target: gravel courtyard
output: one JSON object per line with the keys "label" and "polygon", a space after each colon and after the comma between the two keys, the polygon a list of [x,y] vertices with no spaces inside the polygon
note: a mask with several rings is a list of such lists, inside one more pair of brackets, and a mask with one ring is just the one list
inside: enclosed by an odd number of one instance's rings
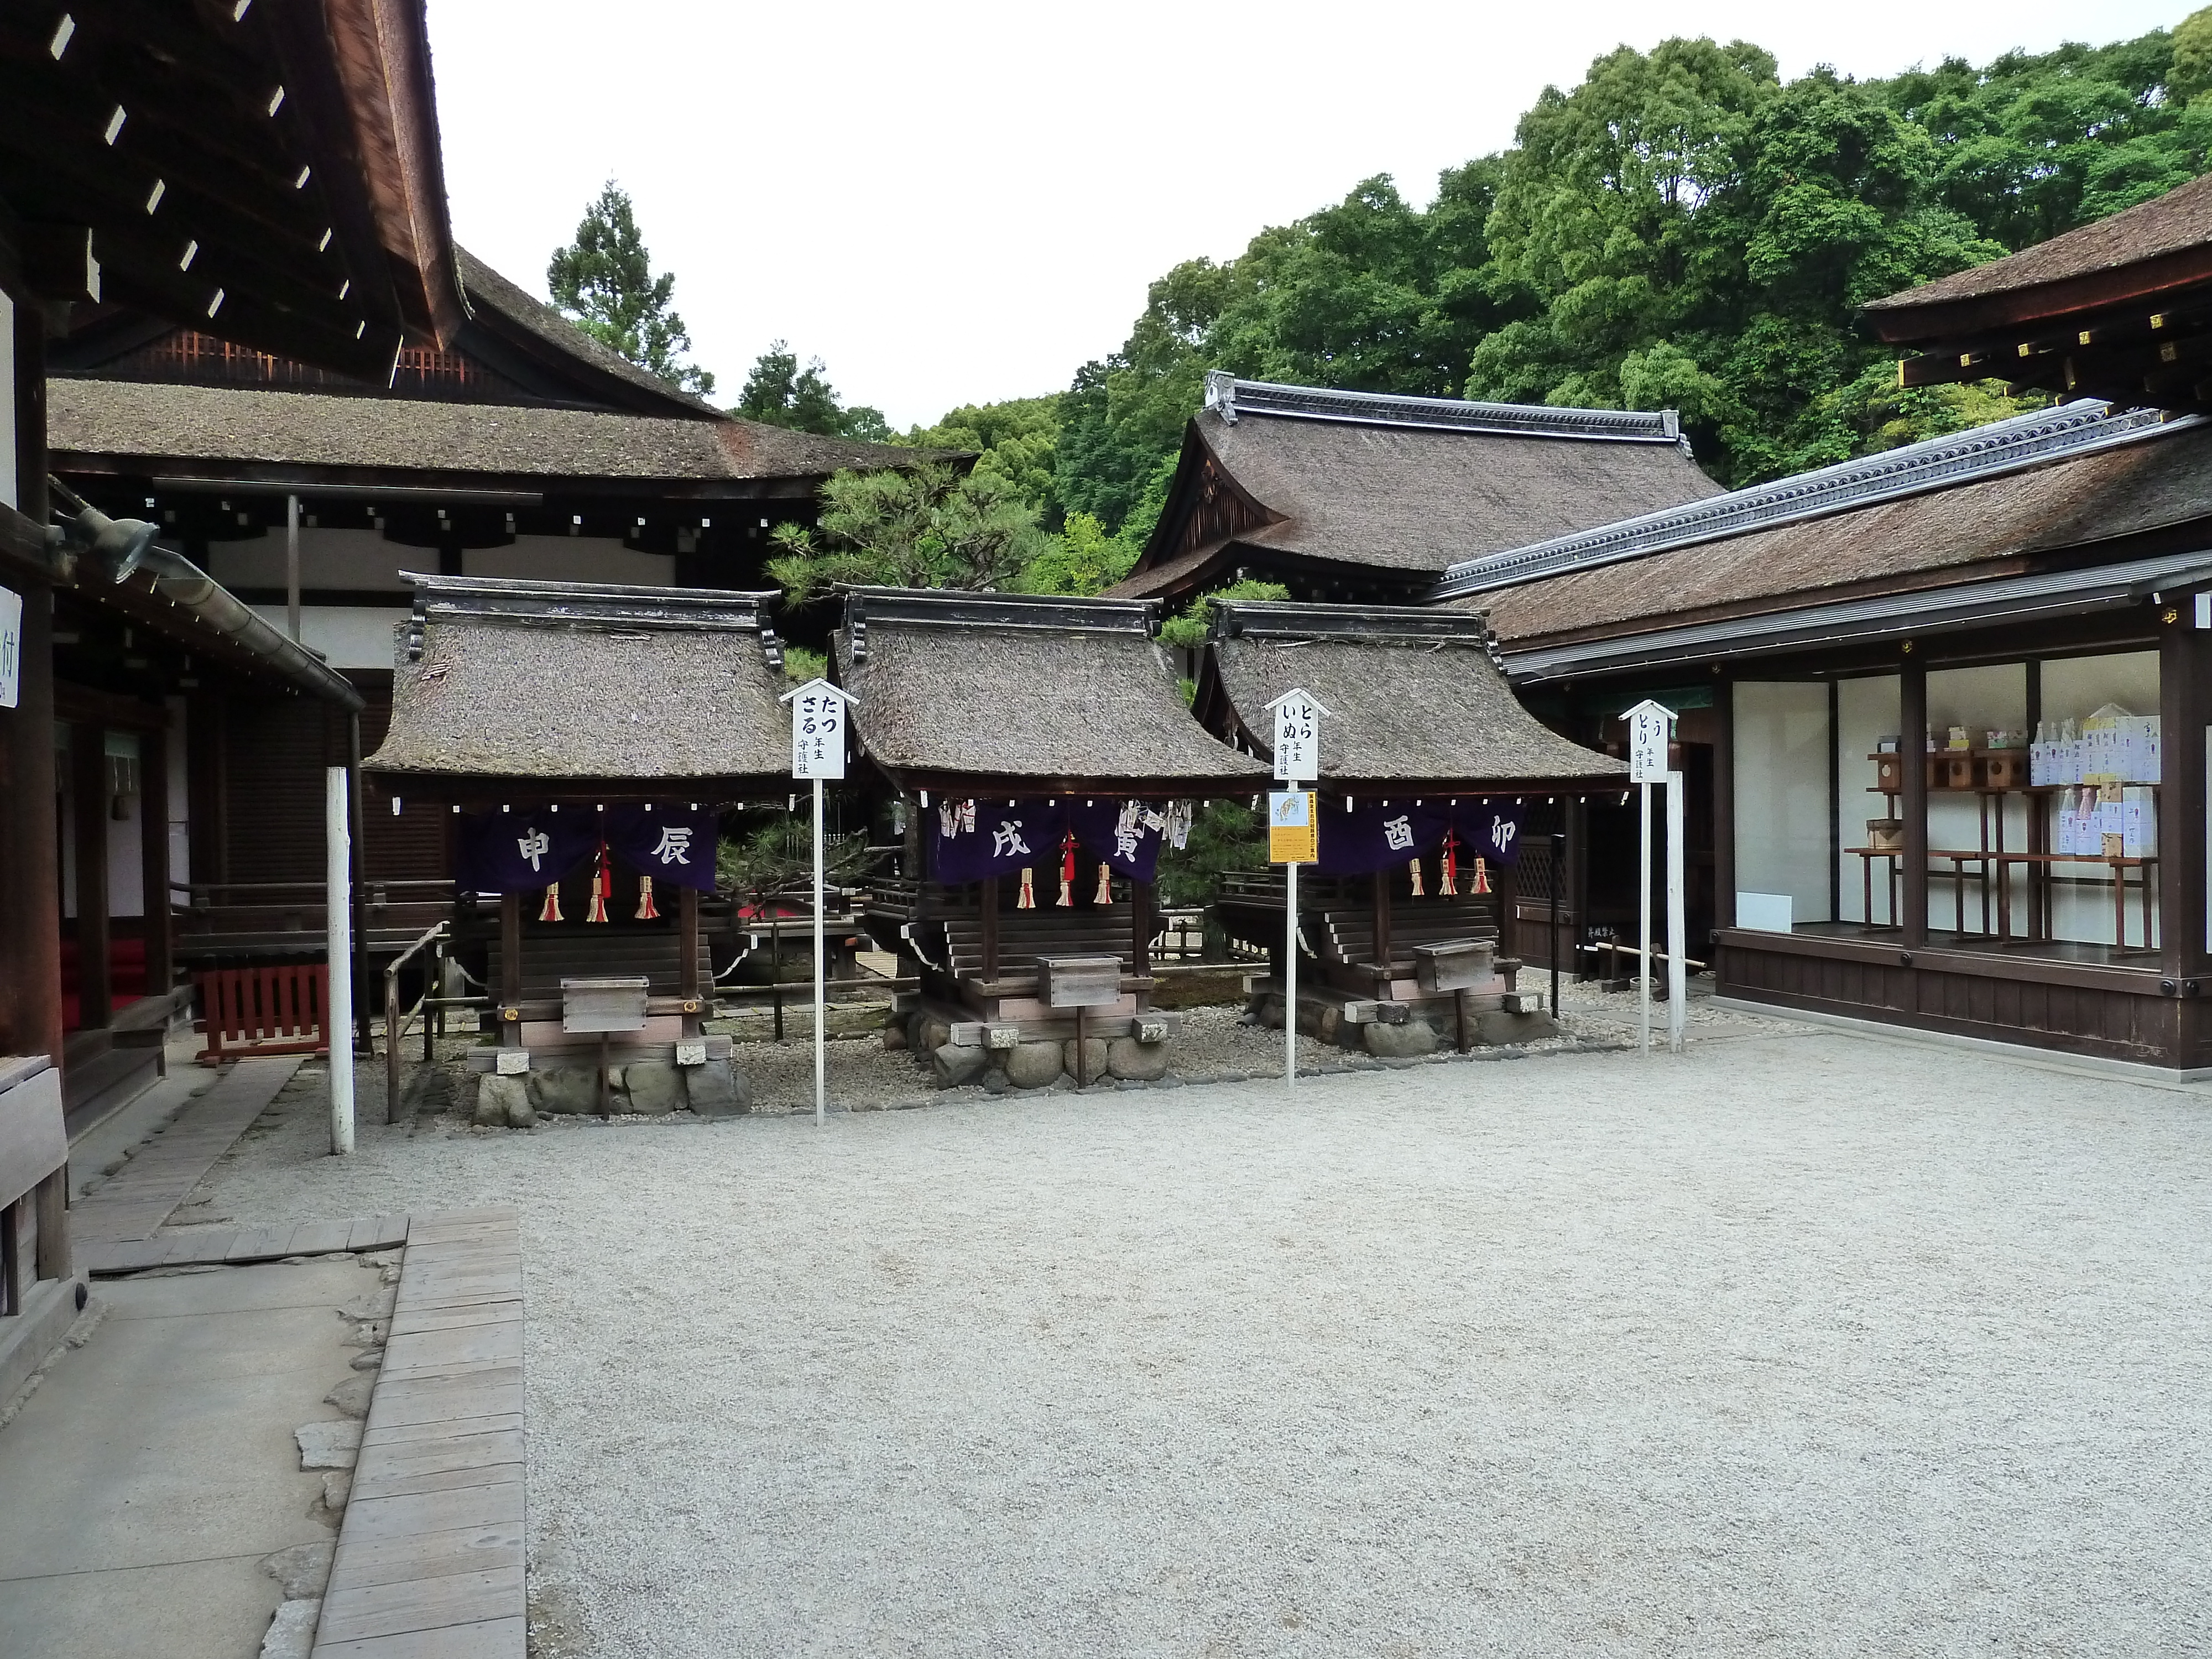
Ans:
{"label": "gravel courtyard", "polygon": [[246,1141],[201,1188],[196,1218],[271,1221],[485,1201],[520,1206],[526,1248],[533,1650],[548,1655],[2182,1654],[2212,1647],[2212,1096],[1700,1012],[1699,1038],[1681,1059],[1598,1051],[1304,1079],[1286,1105],[1279,1081],[833,1116],[552,1124],[536,1132],[368,1128],[352,1160],[314,1157],[312,1099]]}

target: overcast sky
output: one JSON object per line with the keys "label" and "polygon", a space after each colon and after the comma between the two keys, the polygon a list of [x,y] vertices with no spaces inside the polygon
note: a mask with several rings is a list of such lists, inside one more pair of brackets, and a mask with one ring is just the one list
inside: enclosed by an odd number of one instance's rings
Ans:
{"label": "overcast sky", "polygon": [[1848,6],[1685,0],[1674,3],[1427,4],[1416,0],[1218,4],[1127,0],[1111,7],[996,3],[731,5],[725,0],[430,0],[429,18],[453,228],[463,244],[541,296],[547,258],[608,177],[632,193],[656,267],[677,272],[676,302],[726,402],[773,338],[823,359],[847,400],[877,404],[901,428],[959,405],[1062,389],[1079,364],[1121,343],[1152,280],[1184,258],[1234,256],[1261,228],[1299,217],[1380,172],[1425,204],[1440,168],[1509,144],[1515,120],[1547,82],[1571,87],[1597,53],[1680,33],[1752,39],[1776,53],[1787,76],[1825,62],[1856,76],[2084,38],[2115,40],[2178,21],[2189,5],[2111,0],[2093,8],[2037,0],[1862,0]]}

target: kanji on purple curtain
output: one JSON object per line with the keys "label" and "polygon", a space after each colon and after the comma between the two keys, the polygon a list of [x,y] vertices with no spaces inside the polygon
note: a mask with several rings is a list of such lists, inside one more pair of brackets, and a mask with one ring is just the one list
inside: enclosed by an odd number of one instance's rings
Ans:
{"label": "kanji on purple curtain", "polygon": [[1463,856],[1480,856],[1496,865],[1517,865],[1526,814],[1525,806],[1516,802],[1499,805],[1462,805],[1453,810],[1454,824],[1462,842]]}
{"label": "kanji on purple curtain", "polygon": [[1152,881],[1167,823],[1164,804],[1100,796],[1069,798],[1066,803],[1069,823],[1081,848],[1089,856],[1108,865],[1115,875],[1146,883]]}
{"label": "kanji on purple curtain", "polygon": [[562,878],[596,852],[599,838],[599,813],[573,808],[564,812],[542,806],[527,811],[493,811],[460,816],[457,838],[456,884],[462,892],[509,894],[537,891]]}
{"label": "kanji on purple curtain", "polygon": [[647,805],[630,805],[608,807],[602,816],[604,832],[611,850],[629,866],[657,880],[704,892],[715,891],[719,820],[713,810],[692,810],[665,802]]}
{"label": "kanji on purple curtain", "polygon": [[1011,873],[1026,866],[1044,866],[1058,860],[1067,824],[1066,800],[1007,800],[999,798],[957,801],[940,799],[926,811],[925,823],[933,878],[943,883],[959,884]]}
{"label": "kanji on purple curtain", "polygon": [[1433,851],[1443,841],[1449,813],[1441,803],[1416,805],[1409,800],[1386,804],[1358,804],[1349,812],[1335,803],[1322,803],[1318,812],[1319,836],[1317,870],[1326,875],[1355,875],[1387,868]]}

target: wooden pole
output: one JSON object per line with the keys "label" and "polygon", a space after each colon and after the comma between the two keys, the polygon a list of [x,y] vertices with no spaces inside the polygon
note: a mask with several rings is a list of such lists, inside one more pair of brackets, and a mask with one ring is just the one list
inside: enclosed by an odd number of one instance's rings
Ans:
{"label": "wooden pole", "polygon": [[301,592],[300,532],[300,501],[296,494],[287,494],[285,559],[287,628],[289,638],[297,644],[301,638]]}
{"label": "wooden pole", "polygon": [[995,984],[999,978],[1000,945],[1000,908],[1001,901],[1000,878],[995,875],[984,878],[980,882],[981,977],[986,984]]}
{"label": "wooden pole", "polygon": [[1284,968],[1285,1006],[1284,1012],[1286,1093],[1294,1091],[1297,1066],[1297,999],[1298,915],[1298,864],[1294,860],[1286,863],[1286,911]]}
{"label": "wooden pole", "polygon": [[330,1001],[325,1021],[329,1049],[331,1152],[338,1155],[349,1154],[355,1147],[354,1054],[350,1039],[353,1027],[353,966],[349,933],[348,768],[335,765],[327,769],[325,800],[326,881],[326,948]]}
{"label": "wooden pole", "polygon": [[70,731],[76,879],[78,1002],[78,1030],[89,1030],[106,1027],[112,1018],[108,848],[108,791],[104,729],[96,724],[76,724]]}
{"label": "wooden pole", "polygon": [[1651,787],[1648,782],[1638,785],[1639,801],[1639,863],[1638,1006],[1639,1053],[1647,1056],[1650,1050],[1651,860],[1652,852]]}
{"label": "wooden pole", "polygon": [[1685,848],[1685,787],[1683,772],[1669,771],[1667,782],[1667,882],[1668,978],[1669,999],[1667,1024],[1669,1051],[1679,1054],[1684,1050],[1686,1018],[1686,936]]}
{"label": "wooden pole", "polygon": [[[52,635],[52,591],[41,583],[24,583],[17,708],[0,712],[0,1053],[51,1055],[58,1066],[64,1050],[59,950],[62,936],[56,807],[57,790]],[[37,482],[44,496],[43,458]]]}
{"label": "wooden pole", "polygon": [[511,892],[501,895],[501,958],[499,989],[501,1046],[519,1048],[523,1041],[518,1008],[521,999],[521,895]]}
{"label": "wooden pole", "polygon": [[[687,1004],[702,1001],[698,966],[700,936],[700,898],[697,890],[687,885],[678,890],[678,928],[681,960],[678,981],[679,994]],[[688,1039],[700,1035],[704,1013],[685,1013],[682,1030]]]}
{"label": "wooden pole", "polygon": [[1928,911],[1928,837],[1926,669],[1921,659],[1907,654],[1901,664],[1899,700],[1900,815],[1902,818],[1903,914],[1899,918],[1902,945],[1908,951],[1925,945]]}
{"label": "wooden pole", "polygon": [[[2193,607],[2184,595],[2179,623],[2166,626],[2160,642],[2161,787],[2156,795],[2160,970],[2163,978],[2176,982],[2201,976],[2205,964],[2207,884],[2204,857],[2191,854],[2207,846],[2205,741],[2207,694],[2204,654],[2208,635],[2191,628]],[[2198,1061],[2175,1056],[2170,1062],[2195,1066]]]}

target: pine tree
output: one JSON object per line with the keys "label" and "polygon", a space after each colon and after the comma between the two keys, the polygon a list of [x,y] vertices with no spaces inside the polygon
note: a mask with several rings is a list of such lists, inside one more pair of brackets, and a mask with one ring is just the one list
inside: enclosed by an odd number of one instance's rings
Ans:
{"label": "pine tree", "polygon": [[681,317],[672,309],[674,274],[665,271],[654,276],[629,195],[611,179],[585,213],[572,244],[555,251],[548,265],[547,280],[556,308],[589,334],[629,361],[687,391],[706,397],[715,389],[713,374],[681,360],[693,345]]}

